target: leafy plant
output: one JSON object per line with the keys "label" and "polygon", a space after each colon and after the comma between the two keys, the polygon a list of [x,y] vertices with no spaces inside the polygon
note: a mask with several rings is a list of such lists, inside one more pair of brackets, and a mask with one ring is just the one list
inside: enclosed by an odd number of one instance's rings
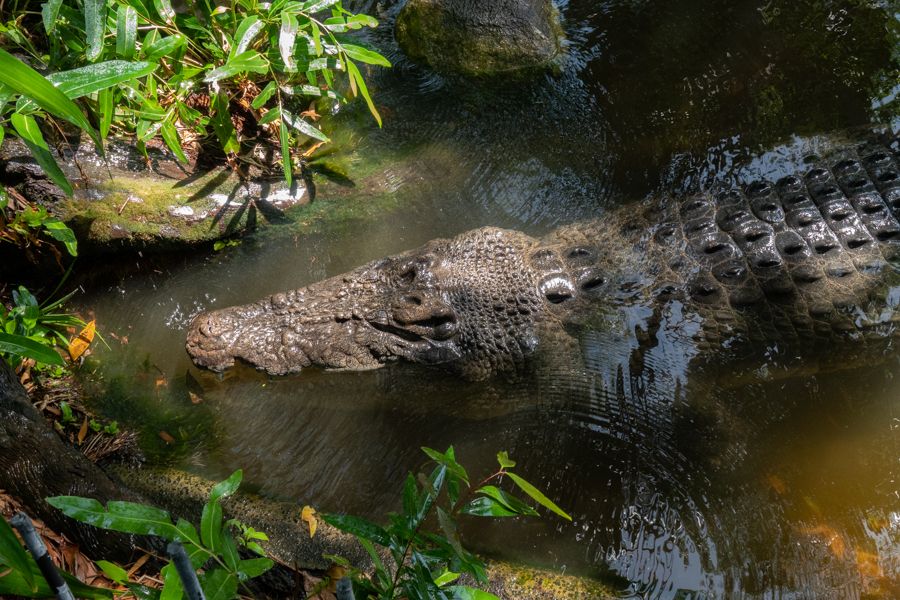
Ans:
{"label": "leafy plant", "polygon": [[[168,512],[155,507],[123,501],[110,501],[105,508],[95,499],[72,496],[59,496],[47,498],[47,502],[75,520],[105,529],[126,533],[157,536],[169,542],[177,541],[184,545],[192,567],[199,572],[199,581],[207,599],[232,598],[246,581],[267,572],[274,564],[271,559],[264,557],[242,559],[239,553],[239,545],[259,554],[261,549],[253,540],[266,540],[267,536],[233,520],[224,521],[221,500],[237,491],[242,479],[242,470],[237,470],[229,477],[212,488],[209,499],[203,508],[199,533],[193,524],[180,518],[174,523]],[[163,585],[160,598],[182,597],[183,585],[172,562],[162,568]],[[121,568],[108,562],[100,565],[108,576],[136,591]],[[143,588],[140,593],[152,595],[154,591]]]}
{"label": "leafy plant", "polygon": [[[426,447],[422,449],[436,466],[428,476],[407,474],[403,491],[403,513],[389,515],[389,524],[385,527],[355,516],[328,514],[322,516],[327,523],[356,536],[373,561],[375,575],[371,578],[355,569],[341,557],[329,557],[352,572],[355,589],[362,597],[383,600],[398,598],[419,599],[486,599],[497,598],[492,594],[455,583],[464,572],[480,583],[487,583],[486,568],[482,560],[464,548],[458,531],[457,520],[462,515],[488,517],[537,516],[538,512],[530,505],[494,484],[507,479],[538,504],[568,521],[572,518],[531,484],[510,470],[516,465],[504,451],[497,455],[499,470],[472,486],[465,469],[456,460],[452,445],[444,454]],[[427,530],[435,514],[441,534]],[[384,548],[394,563],[386,564],[376,547]]]}
{"label": "leafy plant", "polygon": [[[0,241],[16,244],[21,247],[32,245],[40,245],[42,241],[40,236],[45,235],[62,243],[68,253],[73,257],[77,256],[77,241],[73,231],[59,219],[50,215],[45,207],[32,205],[19,196],[11,207],[8,191],[0,186]],[[14,197],[19,195],[13,191]]]}
{"label": "leafy plant", "polygon": [[14,366],[26,358],[34,359],[38,364],[61,367],[65,365],[63,358],[54,348],[58,346],[68,347],[69,343],[66,333],[67,328],[82,328],[87,325],[83,320],[71,314],[61,311],[61,307],[75,292],[66,295],[53,302],[41,305],[30,291],[22,285],[12,292],[13,307],[8,309],[0,303],[0,356],[10,359]]}
{"label": "leafy plant", "polygon": [[[47,598],[56,596],[56,592],[45,580],[34,558],[26,551],[5,519],[0,518],[0,597],[14,596]],[[113,594],[111,590],[88,586],[69,573],[61,572],[62,576],[74,594],[80,598],[99,599],[112,598]]]}
{"label": "leafy plant", "polygon": [[[381,122],[357,63],[391,66],[383,56],[347,34],[378,23],[373,17],[347,11],[340,0],[236,0],[226,5],[210,0],[194,0],[183,13],[174,9],[170,0],[49,0],[43,3],[38,27],[35,14],[19,9],[0,31],[34,62],[52,73],[46,80],[7,52],[0,51],[0,116],[6,115],[8,123],[0,128],[0,141],[8,124],[28,144],[38,161],[58,184],[65,179],[49,152],[34,117],[45,112],[68,121],[91,134],[97,144],[113,130],[137,136],[139,147],[159,136],[178,159],[187,162],[184,143],[214,137],[230,162],[237,167],[243,150],[260,140],[281,150],[284,178],[291,183],[294,162],[291,155],[305,143],[328,142],[328,137],[312,122],[318,114],[308,108],[310,101],[347,102],[348,97],[362,96],[376,121]],[[95,132],[70,100],[79,98],[100,128]],[[60,186],[70,194],[68,183]]]}

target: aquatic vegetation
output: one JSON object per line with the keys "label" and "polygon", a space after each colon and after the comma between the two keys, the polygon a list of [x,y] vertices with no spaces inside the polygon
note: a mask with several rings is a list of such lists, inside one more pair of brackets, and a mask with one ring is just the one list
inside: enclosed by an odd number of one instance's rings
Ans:
{"label": "aquatic vegetation", "polygon": [[[459,516],[496,517],[537,516],[538,512],[522,500],[493,484],[507,478],[534,501],[562,518],[571,521],[571,517],[531,484],[510,470],[517,465],[504,451],[497,454],[499,469],[472,487],[466,469],[457,462],[452,445],[443,453],[427,448],[421,448],[436,466],[429,476],[408,474],[404,485],[402,514],[390,514],[390,523],[386,528],[354,516],[327,514],[322,518],[331,525],[356,536],[371,558],[374,566],[374,575],[369,577],[339,557],[330,558],[350,570],[355,588],[362,598],[392,599],[397,598],[422,599],[484,599],[497,598],[493,594],[463,585],[453,585],[464,573],[482,584],[487,583],[486,565],[483,561],[463,547],[457,528],[457,520]],[[393,562],[386,565],[376,547],[386,548]],[[437,519],[440,533],[427,531],[434,514]]]}
{"label": "aquatic vegetation", "polygon": [[[183,162],[188,162],[187,148],[198,152],[203,142],[215,138],[228,163],[240,171],[248,164],[261,162],[251,151],[258,144],[280,148],[284,177],[291,182],[294,158],[305,144],[315,145],[330,140],[313,122],[318,116],[315,103],[322,99],[334,106],[361,95],[379,125],[381,121],[357,63],[391,66],[383,56],[347,33],[378,24],[374,17],[345,10],[340,0],[273,1],[242,0],[226,7],[209,1],[190,2],[191,11],[177,11],[169,0],[49,0],[41,5],[40,25],[36,13],[14,3],[11,20],[0,26],[4,44],[25,55],[38,71],[4,50],[0,52],[0,141],[8,127],[26,143],[43,169],[69,195],[73,191],[49,150],[36,118],[62,118],[90,135],[101,153],[103,139],[111,132],[135,136],[141,149],[157,137]],[[81,110],[86,107],[90,122]]]}

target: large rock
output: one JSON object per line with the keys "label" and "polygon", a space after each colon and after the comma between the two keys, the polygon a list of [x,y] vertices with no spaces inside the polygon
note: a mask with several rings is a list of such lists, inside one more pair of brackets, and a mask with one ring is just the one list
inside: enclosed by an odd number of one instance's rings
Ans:
{"label": "large rock", "polygon": [[552,65],[561,52],[562,29],[559,20],[559,13],[549,0],[409,0],[400,13],[396,22],[395,35],[402,49],[412,60],[426,64],[438,72],[461,74],[467,76],[488,76],[500,74],[518,74],[542,70]]}

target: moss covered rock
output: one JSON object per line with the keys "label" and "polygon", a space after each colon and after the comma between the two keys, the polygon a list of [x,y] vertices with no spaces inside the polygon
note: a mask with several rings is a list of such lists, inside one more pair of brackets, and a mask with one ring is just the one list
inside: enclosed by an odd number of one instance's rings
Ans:
{"label": "moss covered rock", "polygon": [[536,72],[550,67],[560,54],[563,35],[558,12],[549,0],[493,0],[486,2],[479,0],[409,0],[398,16],[395,29],[395,35],[402,49],[413,60],[427,65],[439,72],[459,74],[472,77]]}

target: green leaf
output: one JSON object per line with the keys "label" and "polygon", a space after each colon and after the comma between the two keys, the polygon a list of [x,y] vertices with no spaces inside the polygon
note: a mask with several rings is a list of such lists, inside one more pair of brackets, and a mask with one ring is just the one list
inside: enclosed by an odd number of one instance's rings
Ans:
{"label": "green leaf", "polygon": [[500,600],[498,597],[491,593],[474,588],[459,585],[448,588],[453,594],[454,600]]}
{"label": "green leaf", "polygon": [[229,496],[235,493],[241,484],[242,478],[242,470],[238,469],[231,474],[228,478],[218,483],[211,489],[209,501],[213,502]]}
{"label": "green leaf", "polygon": [[392,67],[391,63],[383,56],[377,52],[361,46],[350,44],[342,44],[342,48],[350,58],[368,64],[377,65],[387,67]]}
{"label": "green leaf", "polygon": [[153,0],[153,4],[158,14],[168,23],[173,23],[175,18],[175,13],[170,0]]}
{"label": "green leaf", "polygon": [[212,570],[200,575],[199,579],[206,598],[208,600],[231,600],[235,597],[238,587],[238,580],[236,576],[221,568],[216,568]]}
{"label": "green leaf", "polygon": [[315,13],[323,10],[336,4],[341,0],[308,0],[301,5],[300,9],[302,12]]}
{"label": "green leaf", "polygon": [[29,556],[16,536],[8,522],[0,515],[0,564],[10,567],[16,572],[20,573],[25,580],[27,584],[28,589],[33,592],[37,590],[35,578],[31,570],[29,562]]}
{"label": "green leaf", "polygon": [[99,128],[101,137],[106,138],[109,132],[114,114],[114,106],[113,102],[114,90],[107,88],[102,90],[98,93],[97,100],[98,110],[100,118],[100,126]]}
{"label": "green leaf", "polygon": [[[286,184],[290,187],[292,184],[292,163],[290,151],[290,136],[287,127],[286,120],[282,117],[279,127],[279,133],[282,156],[283,171]],[[269,112],[265,115],[268,116]]]}
{"label": "green leaf", "polygon": [[443,532],[454,551],[461,557],[464,553],[459,537],[455,520],[439,506],[437,509],[438,521]]}
{"label": "green leaf", "polygon": [[48,36],[54,32],[62,0],[49,0],[43,3],[41,12],[43,24],[46,32]]}
{"label": "green leaf", "polygon": [[50,218],[43,221],[43,226],[49,235],[53,238],[63,243],[67,250],[71,256],[77,256],[77,240],[73,231],[61,221],[56,218]]}
{"label": "green leaf", "polygon": [[297,72],[297,67],[293,52],[294,46],[299,27],[297,19],[293,14],[286,11],[281,13],[281,24],[279,32],[279,40],[278,44],[280,55],[285,66],[286,72]]}
{"label": "green leaf", "polygon": [[381,527],[365,519],[359,517],[348,515],[340,515],[323,513],[319,516],[327,523],[341,530],[366,539],[385,547],[390,545],[390,537],[386,531]]}
{"label": "green leaf", "polygon": [[13,127],[29,149],[38,163],[45,172],[63,191],[68,196],[72,196],[73,189],[51,153],[36,122],[32,116],[15,113],[9,116]]}
{"label": "green leaf", "polygon": [[382,126],[382,121],[380,116],[372,101],[365,83],[361,74],[355,64],[351,61],[347,61],[347,67],[349,75],[356,83],[360,92],[365,100],[371,113],[380,127]]}
{"label": "green leaf", "polygon": [[134,55],[136,48],[137,24],[137,13],[133,7],[119,5],[117,15],[116,42],[116,54],[125,59],[131,59]]}
{"label": "green leaf", "polygon": [[382,587],[387,587],[390,583],[390,577],[385,568],[382,560],[371,541],[363,537],[356,536],[357,538],[372,560],[375,568],[375,575]]}
{"label": "green leaf", "polygon": [[257,110],[264,106],[265,104],[277,90],[277,82],[273,80],[269,82],[251,103],[251,107]]}
{"label": "green leaf", "polygon": [[151,506],[121,501],[110,501],[105,508],[95,499],[72,496],[57,496],[45,499],[48,503],[75,520],[105,529],[142,535],[154,535],[170,541],[178,538],[179,532],[172,523],[168,512]]}
{"label": "green leaf", "polygon": [[128,580],[127,571],[121,567],[113,563],[103,560],[98,560],[96,563],[107,577],[118,584],[125,584]]}
{"label": "green leaf", "polygon": [[282,114],[283,122],[287,122],[292,127],[296,129],[305,135],[324,142],[329,142],[330,140],[326,135],[307,121],[300,117],[295,116],[286,110],[282,109]]}
{"label": "green leaf", "polygon": [[467,484],[470,482],[466,471],[454,458],[452,445],[444,455],[437,451],[427,447],[422,447],[421,450],[433,460],[438,463],[445,466],[451,474]]}
{"label": "green leaf", "polygon": [[516,466],[516,462],[509,459],[508,452],[502,451],[497,453],[497,459],[500,466],[503,469],[511,468]]}
{"label": "green leaf", "polygon": [[58,89],[38,73],[4,50],[0,48],[0,83],[15,91],[32,99],[43,109],[58,117],[65,119],[89,134],[97,146],[98,150],[102,152],[102,141],[98,134],[92,127],[80,110],[62,91]]}
{"label": "green leaf", "polygon": [[261,575],[266,572],[274,566],[274,561],[268,558],[255,558],[242,560],[238,563],[238,576],[243,579],[253,578]]}
{"label": "green leaf", "polygon": [[163,578],[163,588],[160,596],[160,600],[181,600],[184,594],[182,582],[173,563],[169,563],[160,571]]}
{"label": "green leaf", "polygon": [[227,154],[236,154],[240,149],[231,119],[228,104],[228,98],[225,93],[220,91],[214,98],[214,105],[215,111],[211,118],[211,122],[218,138],[223,151]]}
{"label": "green leaf", "polygon": [[65,93],[68,98],[75,99],[121,83],[127,81],[150,74],[156,69],[158,65],[148,62],[135,62],[120,60],[110,60],[67,71],[55,73],[46,78]]}
{"label": "green leaf", "polygon": [[221,505],[217,500],[205,503],[202,513],[200,527],[200,534],[203,544],[213,552],[218,553],[222,550],[222,521],[223,515]]}
{"label": "green leaf", "polygon": [[475,491],[487,496],[499,502],[512,511],[518,514],[529,516],[536,516],[539,514],[534,509],[523,502],[519,499],[492,485],[486,485]]}
{"label": "green leaf", "polygon": [[170,55],[182,47],[186,45],[186,36],[179,34],[173,34],[162,38],[143,48],[144,57],[148,60],[155,61],[164,56]]}
{"label": "green leaf", "polygon": [[434,583],[439,587],[443,587],[445,585],[454,581],[460,577],[460,573],[456,573],[445,569],[439,576],[434,579]]}
{"label": "green leaf", "polygon": [[103,39],[105,31],[106,11],[106,0],[83,0],[84,4],[84,14],[87,46],[86,57],[91,62],[99,58],[103,48]]}
{"label": "green leaf", "polygon": [[514,473],[508,472],[507,474],[517,486],[529,496],[544,507],[569,521],[573,521],[571,517],[530,483]]}
{"label": "green leaf", "polygon": [[184,163],[188,163],[188,160],[182,148],[177,131],[171,120],[163,122],[161,130],[162,137],[169,149],[170,149],[180,162]]}
{"label": "green leaf", "polygon": [[269,123],[281,117],[281,111],[279,107],[275,107],[268,110],[258,121],[258,125],[264,125]]}
{"label": "green leaf", "polygon": [[248,49],[253,40],[264,27],[265,23],[261,21],[258,16],[253,15],[243,19],[237,29],[234,37],[235,43],[229,55],[229,59],[244,52]]}
{"label": "green leaf", "polygon": [[267,60],[255,50],[250,50],[228,60],[223,66],[208,72],[204,78],[206,83],[217,81],[224,78],[229,78],[241,73],[252,72],[263,74],[267,73],[269,64]]}
{"label": "green leaf", "polygon": [[518,516],[518,514],[493,498],[482,496],[472,500],[462,507],[460,511],[463,514],[484,517],[509,517]]}

